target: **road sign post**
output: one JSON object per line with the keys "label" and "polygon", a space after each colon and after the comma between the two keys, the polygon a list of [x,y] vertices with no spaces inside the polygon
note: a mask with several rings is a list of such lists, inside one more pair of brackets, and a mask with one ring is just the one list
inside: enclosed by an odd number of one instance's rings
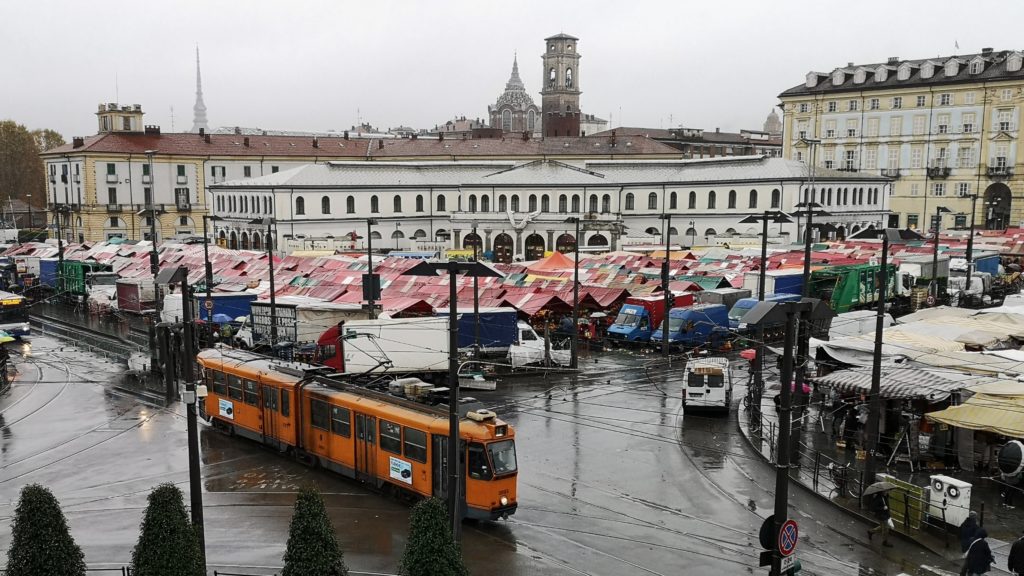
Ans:
{"label": "road sign post", "polygon": [[795,551],[798,540],[798,528],[797,524],[794,520],[790,519],[783,524],[778,537],[778,549],[780,554],[785,557],[790,555]]}

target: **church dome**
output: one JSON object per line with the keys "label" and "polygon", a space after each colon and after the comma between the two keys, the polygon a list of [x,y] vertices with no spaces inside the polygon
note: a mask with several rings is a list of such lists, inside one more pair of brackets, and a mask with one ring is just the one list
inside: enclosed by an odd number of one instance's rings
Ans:
{"label": "church dome", "polygon": [[524,110],[530,107],[535,107],[533,100],[527,92],[523,83],[519,75],[517,59],[514,59],[513,69],[509,80],[506,84],[505,90],[498,98],[494,108],[510,107],[515,109]]}

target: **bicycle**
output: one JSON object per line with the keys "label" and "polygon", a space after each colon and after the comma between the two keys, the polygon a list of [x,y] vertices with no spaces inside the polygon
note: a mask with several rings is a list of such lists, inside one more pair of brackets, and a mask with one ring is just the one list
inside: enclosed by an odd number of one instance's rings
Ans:
{"label": "bicycle", "polygon": [[861,482],[856,469],[848,464],[844,465],[840,465],[834,462],[830,462],[826,467],[829,473],[833,486],[828,495],[830,500],[838,497],[849,498],[859,498],[861,491]]}

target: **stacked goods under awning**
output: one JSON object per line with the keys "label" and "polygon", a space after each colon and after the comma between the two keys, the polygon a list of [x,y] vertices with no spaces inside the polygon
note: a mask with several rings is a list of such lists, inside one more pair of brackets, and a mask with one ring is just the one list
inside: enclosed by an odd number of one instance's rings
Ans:
{"label": "stacked goods under awning", "polygon": [[927,419],[954,427],[989,432],[1014,438],[1024,438],[1024,383],[1006,380],[973,386],[969,390],[975,393],[962,404],[926,414]]}

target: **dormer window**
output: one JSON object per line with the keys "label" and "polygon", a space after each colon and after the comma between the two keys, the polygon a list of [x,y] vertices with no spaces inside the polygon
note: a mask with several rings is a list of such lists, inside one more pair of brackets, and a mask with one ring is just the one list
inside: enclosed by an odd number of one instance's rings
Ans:
{"label": "dormer window", "polygon": [[888,72],[887,68],[883,66],[878,68],[875,72],[874,78],[875,82],[882,82],[886,81]]}
{"label": "dormer window", "polygon": [[805,78],[805,86],[809,88],[814,87],[818,84],[819,77],[818,73],[814,72],[809,72]]}
{"label": "dormer window", "polygon": [[897,77],[899,81],[906,80],[910,78],[911,72],[911,66],[908,64],[902,64],[898,69]]}
{"label": "dormer window", "polygon": [[934,65],[930,63],[925,63],[921,68],[921,77],[925,79],[931,78],[934,74]]}
{"label": "dormer window", "polygon": [[956,76],[959,71],[959,62],[955,60],[951,60],[945,64],[944,71],[945,76],[949,77]]}
{"label": "dormer window", "polygon": [[980,59],[975,59],[977,60],[972,61],[969,68],[969,74],[978,74],[982,72],[984,68],[984,61]]}
{"label": "dormer window", "polygon": [[854,84],[862,84],[866,79],[866,73],[864,69],[858,69],[854,75]]}
{"label": "dormer window", "polygon": [[1022,66],[1022,56],[1019,54],[1012,54],[1007,60],[1007,70],[1011,72],[1015,72],[1021,70]]}
{"label": "dormer window", "polygon": [[845,79],[845,74],[842,70],[838,70],[833,73],[832,80],[833,85],[840,85],[844,83]]}

